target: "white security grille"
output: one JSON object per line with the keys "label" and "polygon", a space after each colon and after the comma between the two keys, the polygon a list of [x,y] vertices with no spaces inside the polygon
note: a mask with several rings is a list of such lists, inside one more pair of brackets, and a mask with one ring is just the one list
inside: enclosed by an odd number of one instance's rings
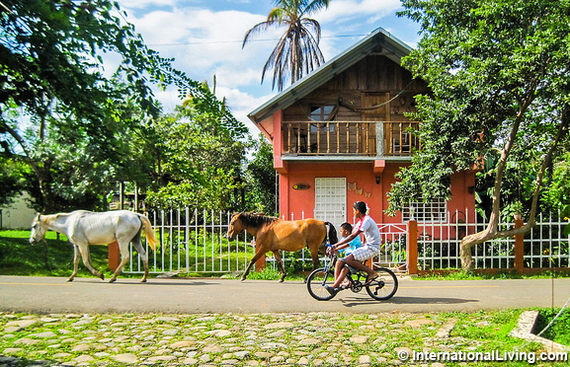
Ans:
{"label": "white security grille", "polygon": [[346,221],[346,178],[315,178],[315,206],[314,217],[319,220],[328,221],[334,224],[337,228]]}
{"label": "white security grille", "polygon": [[412,202],[407,206],[402,209],[403,221],[406,222],[410,220],[415,220],[421,223],[442,223],[446,222],[447,203],[445,199],[437,199],[437,198],[427,202],[422,201]]}

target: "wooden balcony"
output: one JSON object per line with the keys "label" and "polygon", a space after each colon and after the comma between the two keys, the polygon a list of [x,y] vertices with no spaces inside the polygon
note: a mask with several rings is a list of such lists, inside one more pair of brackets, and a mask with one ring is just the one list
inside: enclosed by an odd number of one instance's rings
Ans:
{"label": "wooden balcony", "polygon": [[419,122],[411,121],[391,121],[389,122],[383,122],[384,127],[383,131],[384,145],[384,156],[411,156],[414,150],[419,150],[421,145],[419,137],[412,132],[419,129]]}
{"label": "wooden balcony", "polygon": [[283,147],[282,154],[287,155],[346,155],[375,157],[380,156],[411,156],[414,149],[418,149],[420,145],[419,139],[410,130],[418,130],[419,122],[354,121],[295,121],[295,122],[282,122],[282,135]]}

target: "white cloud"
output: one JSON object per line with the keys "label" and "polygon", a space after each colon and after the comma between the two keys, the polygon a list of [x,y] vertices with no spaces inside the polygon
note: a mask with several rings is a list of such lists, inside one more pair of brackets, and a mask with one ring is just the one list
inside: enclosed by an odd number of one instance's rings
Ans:
{"label": "white cloud", "polygon": [[[211,82],[214,74],[217,78],[216,94],[221,98],[225,96],[234,116],[246,124],[255,135],[257,131],[246,115],[270,98],[271,74],[267,75],[263,85],[260,89],[261,71],[283,29],[277,29],[261,33],[242,49],[242,42],[247,30],[266,19],[265,7],[260,6],[257,15],[247,11],[227,10],[215,10],[223,5],[213,2],[205,6],[203,1],[183,0],[121,0],[121,5],[129,14],[128,21],[135,24],[136,30],[143,35],[146,44],[159,51],[162,57],[175,58],[174,67],[185,72],[193,80]],[[378,26],[373,24],[380,18],[392,12],[401,6],[399,0],[336,0],[330,2],[329,8],[312,16],[321,23],[324,38],[321,39],[321,49],[327,60],[334,56],[359,39],[363,33],[368,33]],[[156,92],[156,97],[163,102],[166,111],[171,111],[179,102],[177,92],[169,89],[165,92]],[[340,39],[334,36],[359,33],[358,37]]]}
{"label": "white cloud", "polygon": [[251,134],[255,135],[259,134],[259,130],[247,116],[250,112],[271,98],[274,95],[266,95],[259,97],[255,97],[250,94],[246,93],[234,88],[221,87],[217,89],[217,94],[219,98],[225,97],[227,104],[231,110],[233,115],[240,121],[242,121],[250,130]]}
{"label": "white cloud", "polygon": [[[247,45],[242,50],[242,40],[247,30],[264,19],[263,16],[237,11],[222,11],[216,12],[206,9],[175,9],[171,11],[153,11],[140,18],[130,19],[135,25],[138,32],[142,34],[147,45],[160,51],[163,57],[174,57],[176,67],[187,72],[189,76],[200,81],[211,78],[215,72],[224,75],[222,79],[228,81],[233,87],[259,80],[261,69],[265,60],[258,58],[258,54],[269,55],[273,42],[255,42]],[[253,74],[253,70],[260,70],[256,80]],[[264,39],[272,35],[263,35]]]}
{"label": "white cloud", "polygon": [[337,0],[331,1],[327,9],[323,9],[315,15],[316,19],[323,24],[328,23],[339,24],[354,21],[357,17],[360,24],[363,17],[367,23],[372,23],[384,16],[385,16],[402,6],[400,0],[385,0],[381,1],[375,0],[364,0],[360,1],[352,0]]}
{"label": "white cloud", "polygon": [[172,6],[176,4],[180,0],[121,0],[119,1],[121,8],[136,9],[144,9],[149,7],[164,6]]}

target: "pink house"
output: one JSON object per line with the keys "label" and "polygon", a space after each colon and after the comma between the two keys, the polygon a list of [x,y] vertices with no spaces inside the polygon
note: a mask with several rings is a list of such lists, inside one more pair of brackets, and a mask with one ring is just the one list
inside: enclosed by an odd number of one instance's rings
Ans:
{"label": "pink house", "polygon": [[413,150],[421,148],[421,142],[411,131],[419,127],[420,121],[410,121],[404,114],[415,110],[414,96],[419,93],[430,93],[426,82],[412,78],[412,74],[401,66],[401,58],[409,54],[412,48],[380,28],[251,112],[249,117],[273,144],[274,166],[279,175],[279,211],[281,217],[287,219],[316,218],[330,221],[338,225],[345,221],[352,222],[352,203],[359,200],[367,202],[371,209],[370,215],[379,223],[404,223],[413,217],[420,222],[448,223],[466,221],[460,216],[446,214],[457,211],[474,210],[475,204],[474,190],[475,172],[456,173],[452,178],[452,198],[448,201],[442,199],[427,203],[413,203],[403,209],[393,218],[383,212],[388,207],[387,194],[395,180],[394,175],[402,167],[410,164]]}

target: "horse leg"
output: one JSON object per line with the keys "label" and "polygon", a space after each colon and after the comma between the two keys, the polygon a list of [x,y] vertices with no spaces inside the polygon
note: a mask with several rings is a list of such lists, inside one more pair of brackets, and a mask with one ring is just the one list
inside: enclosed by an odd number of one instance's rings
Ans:
{"label": "horse leg", "polygon": [[96,270],[94,268],[91,263],[90,253],[88,245],[90,244],[86,243],[81,243],[76,246],[78,247],[82,257],[84,265],[88,268],[93,275],[100,278],[100,279],[104,280],[104,275]]}
{"label": "horse leg", "polygon": [[140,282],[146,282],[149,273],[148,256],[148,255],[141,244],[140,239],[140,235],[137,243],[136,238],[132,240],[132,242],[139,255],[140,255],[143,262],[144,268],[144,275]]}
{"label": "horse leg", "polygon": [[121,261],[119,265],[115,271],[112,278],[111,278],[109,282],[111,283],[115,282],[117,278],[122,272],[123,267],[125,266],[129,259],[128,246],[129,242],[118,241],[121,257]]}
{"label": "horse leg", "polygon": [[[310,252],[312,260],[313,266],[311,272],[318,268],[320,264],[319,260],[319,256],[318,256],[321,249],[321,245],[316,246],[310,247]],[[304,281],[306,284],[307,280],[308,276],[307,276]]]}
{"label": "horse leg", "polygon": [[67,282],[72,282],[77,275],[78,271],[78,267],[80,260],[80,253],[78,247],[79,246],[73,245],[74,251],[74,263],[73,272],[71,276],[67,279]]}
{"label": "horse leg", "polygon": [[312,271],[313,271],[318,268],[320,264],[319,259],[319,251],[318,246],[315,250],[311,250],[311,255],[313,266]]}
{"label": "horse leg", "polygon": [[268,251],[260,250],[254,255],[254,256],[249,263],[244,273],[241,278],[241,281],[244,281],[249,273],[253,265],[258,260]]}
{"label": "horse leg", "polygon": [[279,250],[274,250],[273,253],[276,260],[282,273],[282,275],[279,281],[280,283],[284,282],[284,280],[287,274],[286,273],[284,266]]}

